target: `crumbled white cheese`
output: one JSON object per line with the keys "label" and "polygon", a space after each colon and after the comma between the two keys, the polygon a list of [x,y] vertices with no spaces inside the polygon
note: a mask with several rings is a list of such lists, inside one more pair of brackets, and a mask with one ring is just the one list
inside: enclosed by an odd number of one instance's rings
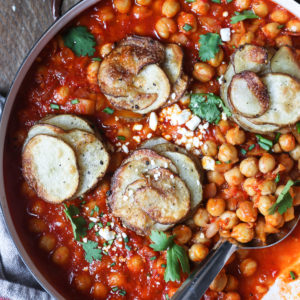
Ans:
{"label": "crumbled white cheese", "polygon": [[229,14],[228,11],[224,11],[223,13],[223,17],[228,17]]}
{"label": "crumbled white cheese", "polygon": [[89,220],[95,223],[99,221],[99,219],[94,217],[89,217]]}
{"label": "crumbled white cheese", "polygon": [[190,110],[186,109],[181,112],[181,113],[176,116],[176,120],[178,125],[182,125],[186,123],[189,119],[191,115],[191,114]]}
{"label": "crumbled white cheese", "polygon": [[205,170],[214,170],[215,166],[215,161],[212,157],[208,156],[204,156],[202,159],[202,165]]}
{"label": "crumbled white cheese", "polygon": [[87,238],[85,237],[81,240],[85,243],[87,243]]}
{"label": "crumbled white cheese", "polygon": [[154,180],[156,181],[160,178],[161,174],[161,172],[156,172],[154,175]]}
{"label": "crumbled white cheese", "polygon": [[133,136],[132,139],[134,140],[138,143],[142,142],[141,141],[141,137],[139,136]]}
{"label": "crumbled white cheese", "polygon": [[135,124],[132,129],[135,131],[141,131],[143,129],[143,125],[141,124]]}
{"label": "crumbled white cheese", "polygon": [[149,121],[149,128],[154,131],[156,131],[158,123],[158,118],[155,112],[151,112],[150,114]]}
{"label": "crumbled white cheese", "polygon": [[189,104],[190,100],[190,95],[188,94],[184,95],[179,101],[181,104],[185,105]]}
{"label": "crumbled white cheese", "polygon": [[129,153],[129,150],[127,146],[126,145],[122,145],[122,149],[124,151],[122,152]]}
{"label": "crumbled white cheese", "polygon": [[11,7],[14,13],[16,11],[16,7],[17,6],[13,5]]}
{"label": "crumbled white cheese", "polygon": [[152,137],[152,133],[148,133],[150,134],[147,134],[147,138],[150,139]]}
{"label": "crumbled white cheese", "polygon": [[110,231],[108,227],[104,227],[106,228],[101,228],[99,231],[99,235],[104,239],[108,241],[111,240],[113,240],[115,238],[116,234],[114,231]]}
{"label": "crumbled white cheese", "polygon": [[206,123],[202,124],[200,124],[198,128],[199,128],[199,131],[203,134],[205,134],[206,130],[207,128],[208,130],[209,124],[207,121]]}
{"label": "crumbled white cheese", "polygon": [[221,40],[224,42],[226,42],[230,41],[231,37],[231,33],[230,28],[222,28],[220,31]]}
{"label": "crumbled white cheese", "polygon": [[220,85],[224,83],[225,81],[224,75],[221,75],[218,79],[218,81]]}
{"label": "crumbled white cheese", "polygon": [[221,115],[222,120],[226,121],[227,120],[227,116],[226,113],[222,112]]}
{"label": "crumbled white cheese", "polygon": [[294,25],[290,27],[290,31],[295,32],[297,32],[297,27]]}
{"label": "crumbled white cheese", "polygon": [[188,151],[190,151],[192,147],[191,143],[187,143],[185,147]]}
{"label": "crumbled white cheese", "polygon": [[115,116],[115,121],[118,121],[119,119],[119,117]]}
{"label": "crumbled white cheese", "polygon": [[201,121],[201,119],[197,116],[194,115],[188,122],[187,121],[185,125],[189,130],[193,131],[197,128]]}

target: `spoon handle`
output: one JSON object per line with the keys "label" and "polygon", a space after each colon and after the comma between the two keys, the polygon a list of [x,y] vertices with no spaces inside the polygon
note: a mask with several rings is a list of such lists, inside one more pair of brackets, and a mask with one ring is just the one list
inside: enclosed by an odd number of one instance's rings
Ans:
{"label": "spoon handle", "polygon": [[172,298],[172,300],[198,300],[202,297],[209,286],[214,279],[224,266],[232,254],[237,250],[237,246],[232,244],[227,241],[221,241],[215,249],[211,250],[210,254],[207,257],[196,269],[182,285],[177,291]]}

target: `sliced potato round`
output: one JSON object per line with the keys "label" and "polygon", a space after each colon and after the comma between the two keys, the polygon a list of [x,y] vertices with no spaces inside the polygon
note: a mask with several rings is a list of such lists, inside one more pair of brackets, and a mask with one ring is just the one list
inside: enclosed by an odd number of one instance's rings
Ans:
{"label": "sliced potato round", "polygon": [[67,130],[78,129],[86,131],[90,133],[95,133],[88,121],[87,121],[82,118],[75,115],[67,114],[61,114],[59,115],[50,115],[42,119],[40,123],[43,123],[56,126],[64,130]]}
{"label": "sliced potato round", "polygon": [[268,110],[270,101],[267,89],[264,85],[261,80],[254,72],[248,71],[244,71],[240,73],[235,75],[234,75],[229,86],[228,91],[228,99],[234,111],[239,114],[245,117],[257,117],[262,115]]}
{"label": "sliced potato round", "polygon": [[295,49],[289,46],[282,46],[278,50],[273,57],[271,61],[271,68],[272,72],[279,73],[285,73],[296,78],[300,80],[300,65],[295,52]]}
{"label": "sliced potato round", "polygon": [[270,106],[267,112],[261,116],[250,121],[256,124],[273,124],[278,126],[283,127],[294,124],[300,120],[300,82],[289,75],[281,73],[269,73],[262,78],[263,83],[267,86],[268,92],[270,96]]}
{"label": "sliced potato round", "polygon": [[190,193],[184,182],[180,178],[180,177],[174,174],[170,170],[163,168],[156,168],[151,170],[147,174],[147,180],[150,185],[138,189],[134,195],[134,199],[142,209],[144,211],[149,215],[151,219],[162,224],[173,224],[182,220],[188,213],[190,209]]}
{"label": "sliced potato round", "polygon": [[161,144],[167,143],[169,142],[165,139],[161,137],[156,137],[145,141],[141,144],[140,148],[152,149],[153,146]]}
{"label": "sliced potato round", "polygon": [[243,71],[251,71],[256,73],[260,72],[267,66],[268,62],[268,53],[267,49],[264,48],[259,46],[249,44],[245,44],[245,45],[240,46],[235,52],[232,57],[232,61],[235,73],[239,73]]}
{"label": "sliced potato round", "polygon": [[72,148],[66,143],[60,139],[52,136],[44,135],[35,135],[26,145],[22,154],[22,168],[24,177],[30,186],[34,188],[38,196],[48,202],[55,203],[60,203],[74,196],[79,184],[79,172],[77,168],[76,157]]}
{"label": "sliced potato round", "polygon": [[172,84],[176,84],[175,83],[179,78],[181,74],[182,70],[183,56],[183,52],[181,48],[181,47],[176,44],[167,44],[165,47],[165,59],[162,65],[162,67],[169,79],[171,83]]}

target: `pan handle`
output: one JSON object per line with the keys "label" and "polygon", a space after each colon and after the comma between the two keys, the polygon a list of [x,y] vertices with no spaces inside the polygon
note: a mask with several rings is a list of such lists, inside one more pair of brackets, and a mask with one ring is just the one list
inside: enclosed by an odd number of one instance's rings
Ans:
{"label": "pan handle", "polygon": [[55,22],[61,15],[61,10],[62,0],[51,0],[51,3],[52,15]]}

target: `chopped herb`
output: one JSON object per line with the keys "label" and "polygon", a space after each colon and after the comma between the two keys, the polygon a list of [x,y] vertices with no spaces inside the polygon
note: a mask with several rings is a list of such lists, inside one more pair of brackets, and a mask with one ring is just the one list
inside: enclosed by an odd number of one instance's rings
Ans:
{"label": "chopped herb", "polygon": [[293,199],[289,191],[292,186],[298,186],[300,185],[300,181],[295,181],[289,180],[278,197],[275,204],[269,209],[269,213],[272,214],[274,214],[278,209],[278,211],[281,215],[286,212],[288,208],[292,207],[293,201]]}
{"label": "chopped herb", "polygon": [[99,208],[96,204],[92,210],[91,209],[90,216],[93,216],[95,212],[98,213],[99,213]]}
{"label": "chopped herb", "polygon": [[113,291],[115,292],[119,290],[119,288],[117,287],[113,287],[112,290]]}
{"label": "chopped herb", "polygon": [[254,149],[255,148],[255,144],[253,144],[249,146],[248,151],[250,151]]}
{"label": "chopped herb", "polygon": [[220,4],[221,2],[221,0],[211,0],[212,2]]}
{"label": "chopped herb", "polygon": [[80,237],[84,237],[87,233],[87,229],[86,226],[87,224],[85,220],[82,216],[77,216],[80,212],[77,206],[71,205],[68,207],[65,203],[64,205],[65,209],[64,212],[69,220],[70,220],[72,227],[75,240],[79,241],[80,239]]}
{"label": "chopped herb", "polygon": [[115,240],[109,240],[108,243],[110,245],[112,245],[114,241]]}
{"label": "chopped herb", "polygon": [[100,260],[102,259],[101,250],[102,249],[98,249],[98,243],[93,241],[88,240],[86,243],[81,243],[83,248],[85,252],[85,260],[90,263],[91,263],[95,260]]}
{"label": "chopped herb", "polygon": [[103,224],[100,222],[99,221],[98,226],[101,228],[103,228]]}
{"label": "chopped herb", "polygon": [[168,237],[165,233],[157,231],[152,231],[150,237],[154,244],[150,244],[150,247],[156,251],[162,251],[167,250],[167,263],[164,278],[165,282],[180,280],[180,266],[184,273],[190,273],[190,267],[188,257],[184,248],[178,245],[173,241],[175,236]]}
{"label": "chopped herb", "polygon": [[103,247],[106,247],[108,245],[105,241],[105,243],[103,243]]}
{"label": "chopped herb", "polygon": [[231,19],[231,24],[235,24],[241,21],[248,19],[255,19],[260,18],[251,10],[246,10],[242,12],[235,12],[235,17],[234,15]]}
{"label": "chopped herb", "polygon": [[193,28],[191,25],[187,24],[185,24],[182,28],[186,31],[188,32],[189,31]]}
{"label": "chopped herb", "polygon": [[112,109],[113,108],[107,107],[103,109],[103,112],[110,115],[114,113],[114,110]]}
{"label": "chopped herb", "polygon": [[203,61],[207,61],[211,59],[215,58],[216,54],[220,51],[219,45],[221,45],[222,41],[220,35],[216,33],[208,33],[206,34],[200,35],[199,44],[200,44],[199,55],[200,59]]}
{"label": "chopped herb", "polygon": [[112,267],[116,265],[116,263],[114,262],[110,264],[110,267]]}
{"label": "chopped herb", "polygon": [[280,174],[278,173],[275,178],[275,183],[278,183],[280,180]]}
{"label": "chopped herb", "polygon": [[126,141],[125,140],[127,139],[123,136],[117,136],[118,140]]}
{"label": "chopped herb", "polygon": [[123,238],[125,243],[128,243],[129,239],[127,236],[124,238]]}
{"label": "chopped herb", "polygon": [[166,268],[166,264],[161,264],[162,269],[163,268]]}
{"label": "chopped herb", "polygon": [[79,99],[75,99],[71,101],[71,104],[78,104],[80,102]]}
{"label": "chopped herb", "polygon": [[59,108],[61,107],[57,104],[51,103],[50,106],[50,108],[57,110],[61,109]]}
{"label": "chopped herb", "polygon": [[102,251],[104,255],[108,255],[108,252],[104,250],[102,250]]}
{"label": "chopped herb", "polygon": [[234,0],[226,0],[226,3],[230,3]]}
{"label": "chopped herb", "polygon": [[273,142],[272,141],[267,139],[262,136],[257,134],[256,136],[258,141],[259,146],[263,149],[267,151],[271,150],[272,146],[273,146]]}
{"label": "chopped herb", "polygon": [[240,151],[242,155],[246,155],[247,153],[247,151],[246,150],[242,148]]}
{"label": "chopped herb", "polygon": [[111,222],[107,222],[106,226],[107,224],[107,226],[111,226]]}
{"label": "chopped herb", "polygon": [[100,217],[103,217],[104,213],[102,211],[100,214]]}
{"label": "chopped herb", "polygon": [[192,110],[193,114],[194,114],[203,119],[204,119],[210,123],[213,123],[218,124],[221,118],[221,114],[222,110],[227,116],[231,116],[231,114],[229,110],[224,104],[220,97],[217,96],[212,93],[201,93],[197,94],[193,94],[191,95],[191,99],[189,107]]}
{"label": "chopped herb", "polygon": [[186,3],[192,3],[196,1],[197,0],[185,0]]}
{"label": "chopped herb", "polygon": [[90,59],[93,61],[102,61],[102,59],[98,57],[94,57]]}
{"label": "chopped herb", "polygon": [[126,291],[124,290],[120,290],[119,293],[119,295],[124,296],[126,295]]}
{"label": "chopped herb", "polygon": [[285,26],[283,25],[278,25],[277,28],[279,29],[281,29]]}
{"label": "chopped herb", "polygon": [[169,296],[167,295],[169,294],[165,294],[165,296],[166,300],[170,300]]}
{"label": "chopped herb", "polygon": [[216,163],[217,164],[221,164],[221,161],[217,160]]}
{"label": "chopped herb", "polygon": [[224,163],[229,164],[231,163],[231,160],[229,160]]}
{"label": "chopped herb", "polygon": [[158,257],[154,256],[150,258],[150,260],[154,260]]}
{"label": "chopped herb", "polygon": [[126,244],[125,247],[129,252],[131,249],[131,247]]}
{"label": "chopped herb", "polygon": [[295,280],[296,278],[296,276],[294,272],[292,271],[289,272],[289,273],[292,280]]}
{"label": "chopped herb", "polygon": [[76,56],[92,56],[95,52],[96,51],[94,47],[96,44],[95,38],[92,33],[88,31],[87,27],[83,26],[72,27],[66,34],[64,34],[63,38],[65,45],[69,48],[74,52]]}
{"label": "chopped herb", "polygon": [[79,204],[82,205],[86,204],[86,201],[83,201]]}
{"label": "chopped herb", "polygon": [[274,143],[277,143],[278,142],[281,135],[281,133],[279,132],[277,132],[274,140]]}
{"label": "chopped herb", "polygon": [[94,224],[96,223],[93,222],[89,223],[88,229],[90,230],[91,229],[96,225]]}
{"label": "chopped herb", "polygon": [[299,121],[296,125],[297,132],[300,134],[300,123]]}

